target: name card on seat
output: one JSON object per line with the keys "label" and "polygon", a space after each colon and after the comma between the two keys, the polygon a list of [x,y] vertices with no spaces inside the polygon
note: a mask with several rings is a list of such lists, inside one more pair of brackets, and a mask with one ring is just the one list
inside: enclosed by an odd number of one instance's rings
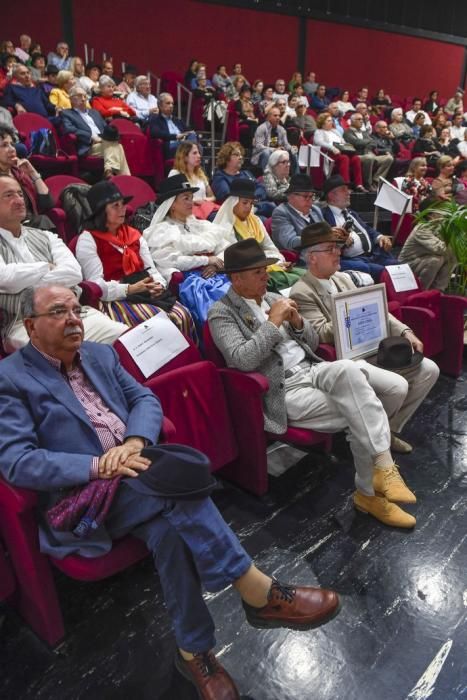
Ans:
{"label": "name card on seat", "polygon": [[401,264],[399,265],[390,265],[385,268],[390,277],[396,292],[400,292],[412,290],[417,290],[418,286],[413,272],[408,264]]}

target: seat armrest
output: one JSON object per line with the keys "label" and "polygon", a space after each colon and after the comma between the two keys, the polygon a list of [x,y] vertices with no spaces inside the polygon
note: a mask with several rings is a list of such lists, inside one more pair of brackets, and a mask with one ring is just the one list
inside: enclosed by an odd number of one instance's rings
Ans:
{"label": "seat armrest", "polygon": [[0,502],[2,509],[9,510],[13,509],[17,513],[25,512],[36,507],[38,499],[37,492],[32,490],[13,486],[0,477]]}

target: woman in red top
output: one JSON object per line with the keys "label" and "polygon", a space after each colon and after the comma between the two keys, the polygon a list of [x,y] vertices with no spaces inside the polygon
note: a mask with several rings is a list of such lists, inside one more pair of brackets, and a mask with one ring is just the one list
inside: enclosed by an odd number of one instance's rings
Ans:
{"label": "woman in red top", "polygon": [[159,313],[162,309],[175,324],[184,335],[191,336],[194,342],[198,342],[193,320],[189,311],[172,296],[167,289],[167,282],[154,265],[147,243],[139,231],[125,223],[126,204],[133,197],[124,197],[113,182],[103,181],[93,186],[89,191],[87,196],[93,216],[89,221],[88,229],[80,234],[76,248],[76,256],[82,268],[84,279],[97,283],[102,291],[102,299],[103,311],[113,319],[133,327]]}
{"label": "woman in red top", "polygon": [[99,94],[92,99],[91,106],[99,112],[103,118],[108,120],[115,117],[122,118],[136,117],[136,111],[123,100],[118,97],[114,96],[115,82],[108,76],[104,75],[99,78]]}

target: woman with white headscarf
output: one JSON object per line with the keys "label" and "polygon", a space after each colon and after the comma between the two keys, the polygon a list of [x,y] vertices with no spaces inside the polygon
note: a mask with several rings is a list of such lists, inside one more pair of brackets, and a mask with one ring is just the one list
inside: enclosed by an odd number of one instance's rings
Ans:
{"label": "woman with white headscarf", "polygon": [[267,270],[269,275],[268,290],[277,292],[293,285],[307,270],[293,267],[291,263],[287,262],[284,257],[274,244],[259,217],[254,214],[253,207],[255,199],[255,183],[247,179],[237,179],[232,182],[230,192],[214,219],[214,223],[231,230],[231,234],[237,242],[249,238],[254,238],[262,247],[266,257],[277,259],[277,263],[268,266]]}
{"label": "woman with white headscarf", "polygon": [[174,272],[183,272],[185,278],[179,288],[180,299],[188,308],[199,324],[203,323],[206,319],[209,306],[224,295],[231,284],[223,273],[223,254],[225,249],[236,241],[230,229],[205,220],[198,220],[193,215],[193,194],[198,188],[192,186],[183,173],[165,179],[159,186],[158,206],[150,225],[143,233],[153,258],[164,277],[168,280]]}
{"label": "woman with white headscarf", "polygon": [[286,191],[288,190],[290,179],[290,160],[289,153],[284,150],[276,150],[271,153],[268,163],[264,171],[263,180],[263,184],[266,190],[269,199],[276,203],[280,203],[286,201]]}

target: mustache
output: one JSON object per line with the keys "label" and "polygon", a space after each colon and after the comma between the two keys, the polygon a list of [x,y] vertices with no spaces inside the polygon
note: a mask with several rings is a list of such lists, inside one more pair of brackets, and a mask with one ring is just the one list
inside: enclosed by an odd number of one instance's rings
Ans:
{"label": "mustache", "polygon": [[78,333],[82,335],[83,335],[83,329],[79,326],[78,325],[74,326],[65,328],[64,333],[65,337],[72,334]]}

